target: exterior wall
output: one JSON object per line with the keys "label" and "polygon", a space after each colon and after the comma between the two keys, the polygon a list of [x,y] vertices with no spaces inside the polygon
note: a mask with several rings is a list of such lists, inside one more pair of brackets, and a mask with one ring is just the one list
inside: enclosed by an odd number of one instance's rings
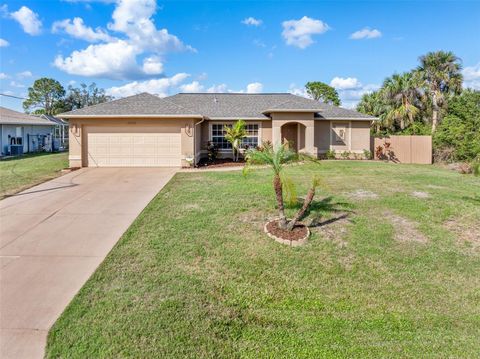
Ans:
{"label": "exterior wall", "polygon": [[[331,125],[330,138],[330,149],[336,152],[350,151],[350,143],[351,138],[350,125],[350,121],[341,121],[337,120],[335,121],[330,121]],[[340,130],[345,130],[344,141],[342,142],[336,142],[336,132],[342,131]]]}
{"label": "exterior wall", "polygon": [[370,150],[370,129],[371,121],[351,121],[351,129],[352,133],[351,138],[351,151],[358,151],[362,152],[365,150]]}
{"label": "exterior wall", "polygon": [[8,149],[9,143],[9,135],[12,137],[16,137],[16,127],[23,127],[22,134],[22,138],[23,148],[24,154],[28,152],[30,147],[30,153],[37,149],[36,143],[35,145],[31,139],[29,147],[28,139],[28,135],[48,135],[53,134],[54,129],[54,125],[17,125],[13,124],[11,125],[1,124],[0,149],[2,155],[6,155]]}
{"label": "exterior wall", "polygon": [[316,120],[314,126],[315,137],[314,141],[314,145],[317,151],[317,154],[321,154],[324,153],[330,149],[330,121],[322,120]]}
{"label": "exterior wall", "polygon": [[87,166],[87,151],[88,145],[87,140],[88,126],[111,128],[120,127],[131,127],[133,133],[136,127],[142,127],[142,132],[145,128],[146,131],[156,132],[163,127],[168,128],[169,131],[174,131],[181,134],[181,144],[182,166],[188,166],[185,157],[194,155],[194,124],[199,120],[189,119],[137,119],[133,118],[129,119],[102,119],[74,119],[70,120],[69,133],[69,157],[70,167],[78,167]]}
{"label": "exterior wall", "polygon": [[301,151],[308,152],[306,153],[316,154],[316,150],[314,146],[314,130],[315,122],[313,113],[297,112],[280,112],[271,114],[272,120],[272,141],[274,145],[282,142],[281,127],[288,123],[299,123],[305,127],[300,131],[305,134],[303,137],[305,141],[300,143],[302,146]]}

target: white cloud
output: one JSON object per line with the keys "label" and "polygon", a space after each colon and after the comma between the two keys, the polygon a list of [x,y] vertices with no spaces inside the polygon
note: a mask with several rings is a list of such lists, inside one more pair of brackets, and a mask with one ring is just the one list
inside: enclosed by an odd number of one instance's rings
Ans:
{"label": "white cloud", "polygon": [[307,98],[311,98],[307,92],[305,88],[306,87],[298,88],[296,84],[292,83],[293,84],[290,84],[288,92],[294,95],[295,95]]}
{"label": "white cloud", "polygon": [[143,71],[145,74],[152,75],[158,75],[162,73],[163,73],[163,64],[158,56],[153,56],[146,58],[143,62]]}
{"label": "white cloud", "polygon": [[11,87],[21,88],[25,88],[25,85],[22,84],[14,81],[11,81],[10,84]]}
{"label": "white cloud", "polygon": [[188,84],[182,85],[181,84],[180,88],[182,92],[194,93],[203,92],[204,90],[204,86],[199,83],[198,81],[194,81]]}
{"label": "white cloud", "polygon": [[357,78],[350,77],[346,78],[339,77],[335,77],[331,80],[330,85],[338,90],[352,89],[356,89],[362,86],[361,85],[361,84]]}
{"label": "white cloud", "polygon": [[207,91],[207,92],[212,93],[223,93],[228,92],[228,88],[226,84],[220,84],[218,85],[214,85],[208,88]]}
{"label": "white cloud", "polygon": [[254,82],[247,85],[246,92],[249,93],[261,93],[263,89],[263,85],[262,84],[258,82]]}
{"label": "white cloud", "polygon": [[2,80],[10,78],[10,76],[2,72],[0,72],[0,80]]}
{"label": "white cloud", "polygon": [[24,71],[17,74],[18,79],[19,78],[22,79],[31,77],[34,75],[29,71]]}
{"label": "white cloud", "polygon": [[83,19],[78,17],[73,18],[75,19],[66,19],[61,21],[57,21],[53,23],[52,28],[52,33],[57,33],[63,31],[71,36],[75,38],[84,40],[90,42],[106,41],[110,41],[113,39],[103,29],[99,28],[93,29],[85,25]]}
{"label": "white cloud", "polygon": [[287,45],[295,46],[299,48],[304,49],[309,46],[313,43],[312,35],[321,34],[329,30],[329,26],[325,23],[320,20],[314,19],[305,16],[298,20],[290,20],[282,22],[283,30],[282,35],[286,41]]}
{"label": "white cloud", "polygon": [[257,27],[261,25],[263,21],[259,19],[257,19],[253,17],[249,17],[247,18],[243,19],[241,23],[246,25],[249,26],[255,26]]}
{"label": "white cloud", "polygon": [[134,46],[123,40],[116,40],[118,41],[105,44],[90,45],[84,50],[75,51],[68,57],[57,56],[54,62],[56,67],[70,74],[79,75],[89,77],[104,77],[114,79],[125,79],[134,76],[139,76],[143,72],[138,67],[136,61],[137,53]]}
{"label": "white cloud", "polygon": [[10,45],[9,42],[1,38],[0,39],[0,47],[6,47]]}
{"label": "white cloud", "polygon": [[27,7],[23,5],[19,10],[10,14],[11,17],[19,23],[22,27],[25,33],[32,35],[36,35],[40,34],[41,30],[42,23],[39,18],[38,14],[37,14]]}
{"label": "white cloud", "polygon": [[350,35],[350,39],[356,40],[365,39],[369,39],[378,38],[382,36],[382,34],[379,30],[375,29],[371,29],[367,27],[353,33]]}
{"label": "white cloud", "polygon": [[375,84],[371,84],[363,85],[357,78],[353,77],[341,78],[343,77],[334,77],[330,83],[330,85],[336,89],[338,93],[342,103],[342,107],[350,108],[354,108],[358,103],[363,95],[367,93],[370,93],[380,88],[380,85]]}
{"label": "white cloud", "polygon": [[180,85],[189,75],[185,73],[179,73],[170,78],[166,78],[154,79],[143,81],[134,81],[121,86],[108,88],[106,91],[107,94],[118,98],[123,97],[134,95],[139,93],[146,92],[158,95],[162,97],[168,96],[172,89]]}
{"label": "white cloud", "polygon": [[471,88],[476,90],[480,90],[480,62],[473,66],[465,67],[463,71],[462,72],[464,78],[464,82],[463,86],[466,88]]}
{"label": "white cloud", "polygon": [[[92,77],[100,77],[112,79],[136,79],[151,76],[157,76],[163,73],[163,64],[161,60],[166,53],[174,51],[196,50],[185,44],[175,36],[168,33],[167,29],[157,29],[152,18],[157,9],[156,0],[117,0],[115,9],[112,15],[112,21],[107,26],[110,31],[124,35],[122,39],[113,36],[100,28],[94,30],[84,25],[82,20],[63,23],[57,27],[81,37],[90,41],[105,41],[106,43],[91,45],[84,49],[75,51],[66,57],[59,55],[53,63],[56,67],[70,74]],[[136,59],[141,56],[145,56],[143,63],[139,64]]]}

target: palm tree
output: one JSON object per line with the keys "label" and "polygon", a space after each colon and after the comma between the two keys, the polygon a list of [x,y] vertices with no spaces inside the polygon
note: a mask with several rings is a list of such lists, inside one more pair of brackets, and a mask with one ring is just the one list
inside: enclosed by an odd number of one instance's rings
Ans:
{"label": "palm tree", "polygon": [[361,99],[356,108],[357,111],[366,114],[377,117],[381,120],[379,121],[375,121],[374,125],[374,129],[377,134],[380,131],[381,127],[389,127],[385,119],[386,115],[390,110],[390,105],[386,103],[384,99],[383,90],[379,90],[373,92],[364,94]]}
{"label": "palm tree", "polygon": [[444,107],[447,97],[453,94],[459,94],[462,89],[462,85],[463,77],[461,73],[462,66],[458,57],[452,52],[439,51],[435,52],[430,52],[424,55],[419,58],[420,64],[416,71],[431,99],[432,105],[432,133],[435,131],[441,119],[441,115],[440,110]]}
{"label": "palm tree", "polygon": [[246,124],[244,120],[239,120],[232,126],[224,126],[225,135],[225,139],[231,143],[232,147],[233,159],[235,162],[238,161],[240,147],[242,139],[247,136],[246,129]]}
{"label": "palm tree", "polygon": [[393,123],[396,121],[400,121],[400,128],[403,130],[406,126],[406,121],[408,125],[413,123],[415,117],[419,112],[419,108],[415,106],[415,104],[421,96],[415,76],[410,71],[402,74],[395,74],[391,77],[386,79],[383,84],[383,89],[382,93],[386,102],[391,105],[391,109],[386,114],[385,118],[388,122]]}
{"label": "palm tree", "polygon": [[279,227],[283,229],[292,230],[308,208],[312,201],[315,193],[316,188],[320,183],[318,178],[313,179],[311,187],[308,192],[303,205],[291,221],[287,221],[284,204],[283,193],[284,188],[291,193],[295,193],[293,186],[293,182],[283,173],[284,165],[301,160],[311,160],[318,163],[317,159],[305,154],[298,153],[290,149],[287,144],[281,144],[275,147],[270,144],[264,143],[261,149],[249,149],[246,153],[247,164],[244,168],[244,176],[246,174],[251,165],[269,165],[273,171],[273,185],[276,198],[279,215]]}

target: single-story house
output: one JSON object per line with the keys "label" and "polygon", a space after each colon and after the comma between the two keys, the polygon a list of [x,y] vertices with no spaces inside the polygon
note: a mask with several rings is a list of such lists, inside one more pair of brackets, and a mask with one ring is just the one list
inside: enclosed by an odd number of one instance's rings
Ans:
{"label": "single-story house", "polygon": [[93,166],[130,166],[185,166],[192,162],[196,163],[207,154],[206,148],[208,141],[217,144],[221,155],[231,156],[230,144],[225,140],[223,127],[243,118],[247,123],[247,136],[244,140],[244,145],[255,146],[267,140],[274,144],[287,140],[298,150],[319,156],[328,151],[359,153],[370,149],[370,125],[376,118],[353,111],[287,93],[244,94],[236,93],[182,93],[164,98],[146,93],[136,95],[68,112],[57,116],[68,120],[70,124],[70,167]]}
{"label": "single-story house", "polygon": [[4,107],[0,107],[0,144],[1,156],[18,155],[29,152],[34,152],[44,150],[51,150],[52,143],[55,124],[47,119],[42,118],[15,111]]}

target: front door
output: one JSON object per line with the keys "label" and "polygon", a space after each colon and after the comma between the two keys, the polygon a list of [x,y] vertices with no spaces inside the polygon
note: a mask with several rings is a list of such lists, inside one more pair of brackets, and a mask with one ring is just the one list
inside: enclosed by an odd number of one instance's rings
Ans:
{"label": "front door", "polygon": [[290,123],[282,126],[281,130],[282,138],[282,143],[288,142],[290,148],[296,151],[298,151],[298,125],[295,123]]}

